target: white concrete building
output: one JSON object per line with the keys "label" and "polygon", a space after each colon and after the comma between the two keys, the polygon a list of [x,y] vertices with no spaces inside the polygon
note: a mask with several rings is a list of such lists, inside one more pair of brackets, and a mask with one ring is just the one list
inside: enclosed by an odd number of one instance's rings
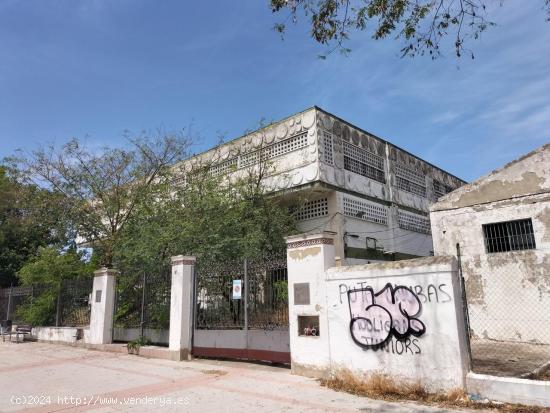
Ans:
{"label": "white concrete building", "polygon": [[271,191],[284,196],[290,207],[295,207],[299,230],[305,232],[333,231],[337,233],[335,241],[337,261],[348,264],[401,259],[430,255],[433,249],[428,214],[429,205],[443,195],[464,184],[462,180],[411,154],[317,107],[313,107],[198,155],[186,162],[189,166],[201,160],[213,162],[213,172],[235,174],[253,166],[261,155],[272,164],[273,172],[267,181]]}
{"label": "white concrete building", "polygon": [[445,196],[431,207],[431,221],[435,255],[456,255],[459,243],[473,338],[481,339],[542,344],[550,344],[550,143],[467,185]]}

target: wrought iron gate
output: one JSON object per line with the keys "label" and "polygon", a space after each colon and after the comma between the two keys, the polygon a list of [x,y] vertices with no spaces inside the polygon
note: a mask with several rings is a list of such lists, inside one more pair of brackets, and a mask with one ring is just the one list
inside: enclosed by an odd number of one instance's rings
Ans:
{"label": "wrought iron gate", "polygon": [[133,276],[117,276],[117,282],[113,328],[113,342],[126,342],[139,339],[152,344],[161,345],[168,345],[169,335],[171,285],[171,273],[168,266],[157,273],[143,273]]}
{"label": "wrought iron gate", "polygon": [[[197,356],[259,360],[283,363],[290,363],[288,320],[288,296],[286,252],[264,256],[260,258],[218,262],[211,262],[199,259],[196,266],[193,354]],[[233,284],[235,280],[240,280],[242,287],[241,298],[234,298],[233,293]]]}

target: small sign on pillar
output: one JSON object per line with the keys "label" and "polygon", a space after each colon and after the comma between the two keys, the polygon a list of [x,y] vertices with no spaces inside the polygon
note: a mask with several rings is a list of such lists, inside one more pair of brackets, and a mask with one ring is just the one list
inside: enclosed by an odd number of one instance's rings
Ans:
{"label": "small sign on pillar", "polygon": [[238,299],[240,300],[242,296],[242,280],[238,279],[239,280],[233,280],[232,294],[232,298],[234,299]]}

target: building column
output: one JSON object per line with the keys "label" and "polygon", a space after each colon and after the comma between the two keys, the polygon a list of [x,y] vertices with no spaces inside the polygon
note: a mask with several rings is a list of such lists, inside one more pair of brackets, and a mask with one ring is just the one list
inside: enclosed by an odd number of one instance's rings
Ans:
{"label": "building column", "polygon": [[314,377],[324,377],[330,369],[330,355],[327,312],[326,283],[326,269],[335,266],[335,232],[325,231],[314,235],[299,235],[286,238],[287,246],[287,256],[289,311],[289,321],[291,364],[291,373]]}
{"label": "building column", "polygon": [[169,348],[172,360],[191,360],[193,326],[194,280],[195,257],[179,255],[172,257],[171,297],[170,312]]}
{"label": "building column", "polygon": [[94,272],[90,322],[90,344],[108,344],[112,342],[114,309],[115,295],[116,277],[119,273],[112,269],[102,268]]}

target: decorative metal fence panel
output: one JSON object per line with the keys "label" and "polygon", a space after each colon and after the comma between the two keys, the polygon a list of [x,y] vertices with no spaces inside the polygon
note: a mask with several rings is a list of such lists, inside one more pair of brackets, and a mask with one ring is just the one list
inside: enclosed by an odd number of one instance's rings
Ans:
{"label": "decorative metal fence panel", "polygon": [[90,324],[90,317],[91,303],[89,302],[93,287],[93,278],[69,280],[62,285],[59,297],[60,306],[58,306],[58,324],[61,326],[85,326]]}
{"label": "decorative metal fence panel", "polygon": [[[286,252],[249,259],[244,259],[222,262],[218,261],[212,262],[202,259],[197,260],[195,293],[196,297],[195,328],[206,330],[241,329],[263,329],[288,328],[288,296],[286,258]],[[234,299],[232,289],[234,280],[241,280],[243,287],[241,299]]]}
{"label": "decorative metal fence panel", "polygon": [[168,334],[170,317],[171,275],[170,267],[166,266],[156,273],[144,273],[133,275],[122,275],[117,277],[117,284],[114,317],[114,341],[129,341],[140,338],[151,343],[164,345],[168,344]]}
{"label": "decorative metal fence panel", "polygon": [[77,327],[88,325],[90,320],[90,307],[89,298],[92,291],[93,281],[91,277],[85,279],[63,280],[60,285],[42,284],[37,284],[0,289],[0,318],[10,320],[15,324],[31,324],[37,326]]}
{"label": "decorative metal fence panel", "polygon": [[196,311],[195,318],[196,328],[201,329],[240,329],[244,328],[244,308],[242,300],[232,300],[232,286],[233,280],[240,279],[244,279],[244,266],[242,260],[227,261],[223,262],[218,261],[212,262],[201,259],[196,262],[195,276],[196,284],[195,288],[196,296]]}
{"label": "decorative metal fence panel", "polygon": [[273,329],[288,328],[288,292],[286,252],[283,254],[265,256],[259,259],[247,261],[247,272],[248,288],[246,288],[248,300],[248,328]]}

